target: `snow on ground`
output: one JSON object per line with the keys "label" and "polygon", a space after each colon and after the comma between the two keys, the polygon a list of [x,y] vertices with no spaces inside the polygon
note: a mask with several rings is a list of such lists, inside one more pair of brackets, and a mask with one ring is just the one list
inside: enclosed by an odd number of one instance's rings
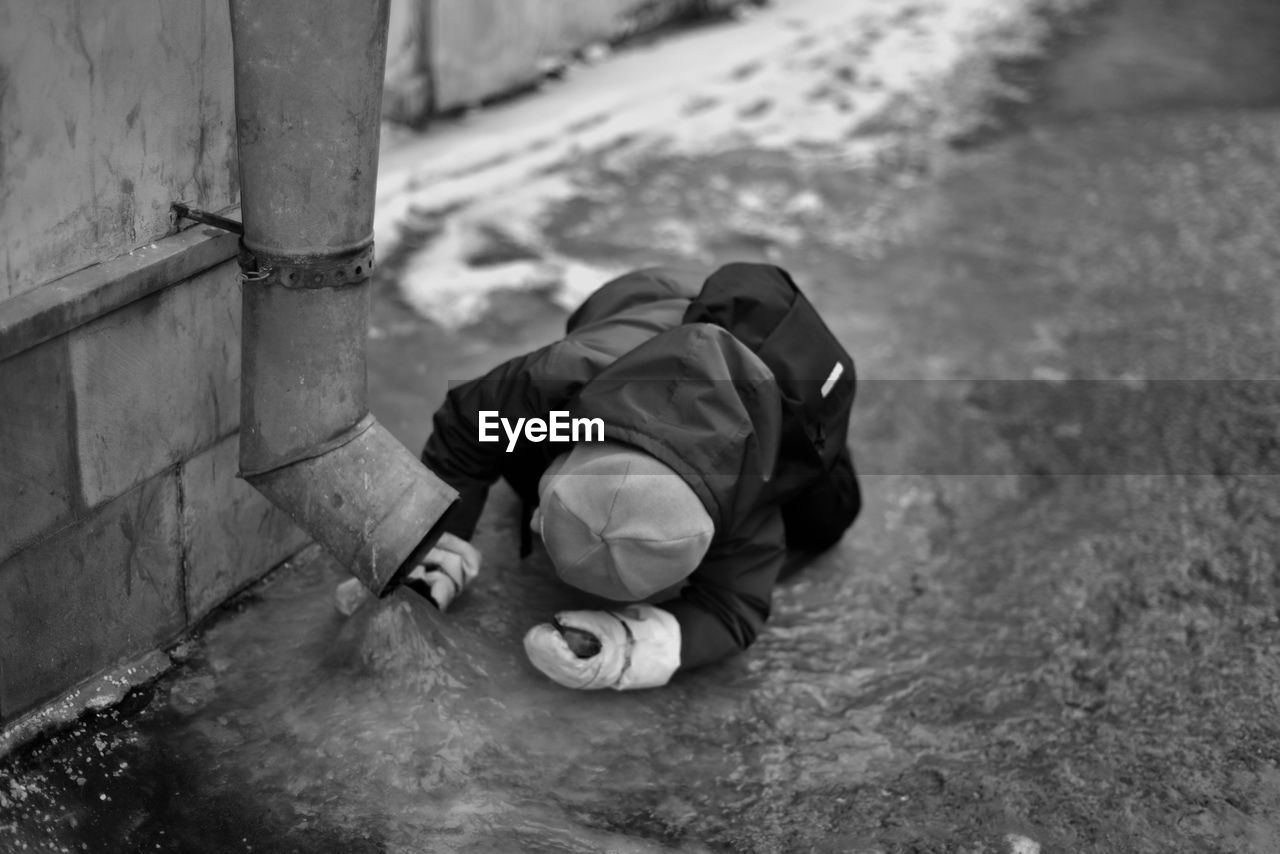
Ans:
{"label": "snow on ground", "polygon": [[505,289],[537,289],[568,308],[618,271],[563,256],[547,247],[539,226],[548,210],[578,193],[573,165],[590,155],[607,151],[611,165],[658,152],[697,155],[746,145],[838,160],[852,167],[871,163],[910,138],[947,138],[962,134],[981,118],[983,105],[994,97],[1010,98],[993,71],[997,60],[1035,56],[1050,35],[1045,14],[1085,6],[1090,0],[776,0],[775,4],[736,22],[673,35],[652,46],[621,51],[535,93],[453,122],[438,124],[422,135],[390,134],[384,148],[375,225],[379,257],[399,256],[400,283],[407,301],[423,316],[453,329],[481,318],[492,294]]}

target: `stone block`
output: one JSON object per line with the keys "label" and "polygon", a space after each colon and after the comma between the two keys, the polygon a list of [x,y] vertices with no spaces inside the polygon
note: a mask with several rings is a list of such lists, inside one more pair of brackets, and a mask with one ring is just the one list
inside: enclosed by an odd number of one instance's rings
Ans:
{"label": "stone block", "polygon": [[206,614],[236,591],[250,583],[306,545],[310,540],[291,520],[250,485],[236,476],[238,468],[238,435],[234,435],[185,463],[181,471],[183,495],[183,530],[186,546],[186,597],[189,618],[193,622]]}
{"label": "stone block", "polygon": [[69,382],[65,341],[56,339],[0,362],[0,561],[36,537],[71,518],[75,493],[74,460],[71,443],[72,427],[69,416]]}
{"label": "stone block", "polygon": [[234,431],[239,421],[240,303],[236,264],[224,263],[169,289],[119,309],[71,333],[69,347],[77,413],[77,449],[84,500],[90,508],[111,499]]}
{"label": "stone block", "polygon": [[490,97],[516,89],[537,79],[543,31],[538,18],[548,5],[544,0],[519,0],[513,3],[502,0],[450,0],[433,5],[426,54],[429,64],[435,97],[435,110],[447,110],[475,105]]}
{"label": "stone block", "polygon": [[67,690],[80,681],[126,657],[150,650],[174,638],[184,628],[177,478],[170,474],[151,480],[106,505],[82,521],[14,555],[0,565],[0,704],[10,719]]}
{"label": "stone block", "polygon": [[39,0],[10,0],[0,5],[0,55],[3,59],[0,177],[5,202],[0,207],[0,299],[32,291],[50,280],[161,237],[170,231],[170,204],[178,200],[211,211],[234,204],[238,193],[234,125],[234,89],[229,18],[224,0],[164,3],[147,0],[114,0],[104,3],[50,3]]}

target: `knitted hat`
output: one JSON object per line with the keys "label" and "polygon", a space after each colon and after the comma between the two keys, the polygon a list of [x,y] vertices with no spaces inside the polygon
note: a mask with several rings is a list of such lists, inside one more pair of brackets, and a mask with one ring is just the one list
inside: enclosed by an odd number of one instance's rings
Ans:
{"label": "knitted hat", "polygon": [[679,583],[698,567],[714,535],[713,522],[701,501],[679,474],[652,456],[620,443],[582,443],[555,461],[539,482],[543,540],[558,574],[566,582],[585,591],[617,601],[637,601]]}

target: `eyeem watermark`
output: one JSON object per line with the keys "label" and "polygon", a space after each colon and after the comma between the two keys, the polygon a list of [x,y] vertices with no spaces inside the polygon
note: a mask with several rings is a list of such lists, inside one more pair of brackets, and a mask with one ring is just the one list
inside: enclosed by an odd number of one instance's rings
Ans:
{"label": "eyeem watermark", "polygon": [[604,421],[599,418],[571,418],[568,411],[553,410],[548,413],[548,419],[536,418],[519,418],[513,423],[495,410],[483,410],[478,412],[478,441],[482,443],[502,442],[498,428],[505,432],[508,442],[505,452],[512,453],[523,432],[523,438],[530,442],[604,442]]}

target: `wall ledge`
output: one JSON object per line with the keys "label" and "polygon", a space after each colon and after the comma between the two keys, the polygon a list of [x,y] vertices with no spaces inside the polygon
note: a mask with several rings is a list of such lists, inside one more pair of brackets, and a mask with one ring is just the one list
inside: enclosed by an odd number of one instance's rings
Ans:
{"label": "wall ledge", "polygon": [[0,728],[0,759],[37,739],[68,727],[87,712],[109,708],[120,702],[129,691],[158,678],[170,669],[174,661],[163,650],[155,649],[105,670],[85,680],[57,698],[34,709]]}
{"label": "wall ledge", "polygon": [[148,295],[178,283],[236,256],[238,251],[238,236],[210,226],[197,225],[138,248],[128,253],[54,280],[0,303],[0,362]]}
{"label": "wall ledge", "polygon": [[200,646],[199,636],[210,627],[234,613],[237,602],[248,601],[279,572],[314,563],[323,553],[318,545],[308,542],[262,572],[255,578],[224,597],[218,606],[190,623],[167,642],[102,670],[70,688],[60,695],[7,721],[0,721],[0,761],[21,749],[66,730],[90,712],[99,712],[115,707],[133,690],[161,679],[175,667],[186,663]]}

